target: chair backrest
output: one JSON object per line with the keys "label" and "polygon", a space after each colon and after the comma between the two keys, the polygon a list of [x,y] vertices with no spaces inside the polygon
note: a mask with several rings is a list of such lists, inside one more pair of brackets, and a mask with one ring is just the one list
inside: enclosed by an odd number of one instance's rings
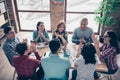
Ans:
{"label": "chair backrest", "polygon": [[120,69],[120,54],[118,54],[117,57],[117,64]]}
{"label": "chair backrest", "polygon": [[19,80],[36,80],[36,79],[35,75],[31,76],[25,76],[21,75],[16,78]]}

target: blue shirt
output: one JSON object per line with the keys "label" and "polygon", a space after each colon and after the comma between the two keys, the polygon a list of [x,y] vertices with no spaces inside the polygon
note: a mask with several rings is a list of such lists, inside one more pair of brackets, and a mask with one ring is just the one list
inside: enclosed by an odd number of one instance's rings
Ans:
{"label": "blue shirt", "polygon": [[9,62],[10,62],[11,65],[13,65],[12,61],[12,57],[16,54],[15,50],[16,46],[16,44],[20,42],[18,38],[16,38],[12,40],[8,38],[7,38],[3,44],[2,48],[4,52],[7,57]]}
{"label": "blue shirt", "polygon": [[81,30],[79,26],[78,28],[76,28],[72,37],[72,42],[78,44],[80,43],[80,38],[84,37],[82,38],[84,38],[86,42],[88,42],[92,43],[93,42],[91,37],[93,33],[93,30],[90,28],[88,26],[86,30]]}
{"label": "blue shirt", "polygon": [[[38,31],[36,29],[33,33],[33,40],[35,40],[36,39],[38,35]],[[48,32],[47,31],[43,31],[43,34],[45,37],[46,38],[49,40]],[[45,40],[41,37],[40,36],[37,42],[45,42]]]}
{"label": "blue shirt", "polygon": [[41,62],[42,67],[44,71],[45,76],[43,77],[47,80],[49,80],[51,78],[56,78],[62,80],[66,80],[66,75],[65,74],[67,69],[70,68],[71,65],[69,59],[67,58],[62,57],[64,58],[59,57],[59,55],[57,54],[51,54],[49,57],[45,58],[42,59]]}

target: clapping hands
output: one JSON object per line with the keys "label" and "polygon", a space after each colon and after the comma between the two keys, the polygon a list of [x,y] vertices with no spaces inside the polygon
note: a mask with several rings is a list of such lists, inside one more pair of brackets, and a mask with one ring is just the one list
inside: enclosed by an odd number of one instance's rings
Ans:
{"label": "clapping hands", "polygon": [[57,38],[63,38],[63,34],[59,34],[55,32],[56,39]]}
{"label": "clapping hands", "polygon": [[32,52],[36,52],[36,44],[35,43],[31,43],[30,48],[31,53]]}
{"label": "clapping hands", "polygon": [[38,34],[39,37],[42,37],[43,36],[43,32],[39,31]]}
{"label": "clapping hands", "polygon": [[27,43],[28,41],[26,37],[25,39],[24,37],[23,42]]}
{"label": "clapping hands", "polygon": [[83,37],[81,38],[80,39],[80,43],[84,44],[85,43],[86,43],[85,39]]}

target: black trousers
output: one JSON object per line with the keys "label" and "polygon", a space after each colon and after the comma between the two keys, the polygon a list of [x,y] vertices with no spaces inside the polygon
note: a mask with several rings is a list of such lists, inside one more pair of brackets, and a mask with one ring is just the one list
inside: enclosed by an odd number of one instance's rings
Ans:
{"label": "black trousers", "polygon": [[44,77],[44,72],[42,67],[40,67],[36,73],[37,80],[42,80]]}

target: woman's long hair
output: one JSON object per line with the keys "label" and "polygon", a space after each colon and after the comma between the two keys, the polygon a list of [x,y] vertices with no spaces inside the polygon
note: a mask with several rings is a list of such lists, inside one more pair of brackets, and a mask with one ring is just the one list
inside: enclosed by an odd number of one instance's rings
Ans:
{"label": "woman's long hair", "polygon": [[107,33],[110,38],[110,45],[116,48],[118,55],[119,53],[119,46],[117,37],[114,31],[112,30],[108,30]]}
{"label": "woman's long hair", "polygon": [[90,43],[86,43],[83,47],[81,51],[81,53],[83,57],[85,60],[85,64],[90,64],[88,63],[95,64],[96,62],[96,60],[95,55],[96,51],[95,47],[91,44]]}

